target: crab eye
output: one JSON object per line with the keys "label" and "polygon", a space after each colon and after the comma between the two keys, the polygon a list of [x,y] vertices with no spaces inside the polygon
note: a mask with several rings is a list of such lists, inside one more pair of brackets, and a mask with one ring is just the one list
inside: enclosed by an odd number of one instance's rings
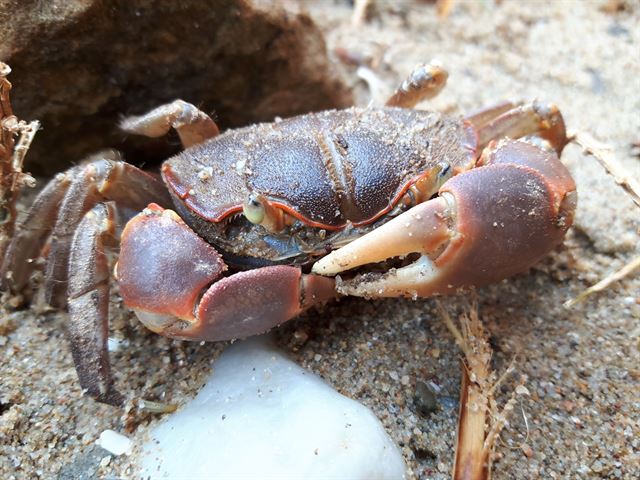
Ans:
{"label": "crab eye", "polygon": [[436,191],[448,180],[453,176],[453,170],[450,164],[445,162],[440,162],[437,166],[438,171],[436,181]]}
{"label": "crab eye", "polygon": [[255,195],[251,194],[245,201],[243,205],[243,213],[246,218],[250,222],[254,224],[260,224],[263,222],[265,215],[265,210],[264,206],[260,200]]}

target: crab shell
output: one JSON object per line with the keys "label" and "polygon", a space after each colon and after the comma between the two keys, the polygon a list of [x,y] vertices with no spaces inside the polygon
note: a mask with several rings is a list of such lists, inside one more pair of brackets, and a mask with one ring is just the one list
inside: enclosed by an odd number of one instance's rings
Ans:
{"label": "crab shell", "polygon": [[[357,236],[369,226],[383,223],[387,214],[395,209],[411,187],[419,183],[432,194],[437,191],[438,166],[444,164],[455,174],[475,165],[476,138],[473,129],[462,121],[445,117],[437,113],[398,108],[352,109],[339,111],[328,111],[296,117],[274,123],[254,125],[229,132],[185,151],[163,163],[162,175],[172,194],[179,214],[195,231],[228,254],[244,257],[259,257],[266,261],[299,256],[303,249],[298,243],[292,249],[292,228],[275,235],[259,226],[246,223],[242,235],[229,230],[226,222],[243,211],[243,204],[250,195],[259,196],[272,208],[280,209],[296,222],[294,230],[306,229],[307,251],[314,250],[314,243],[323,244],[318,250],[325,254],[331,242],[323,242],[325,231],[330,237],[348,227]],[[322,237],[312,234],[323,230]]]}

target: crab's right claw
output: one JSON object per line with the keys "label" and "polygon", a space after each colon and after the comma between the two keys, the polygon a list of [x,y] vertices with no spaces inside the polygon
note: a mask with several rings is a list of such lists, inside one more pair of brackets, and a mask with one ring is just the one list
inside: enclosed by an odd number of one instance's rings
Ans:
{"label": "crab's right claw", "polygon": [[219,341],[236,339],[261,334],[299,314],[314,305],[336,298],[333,279],[314,275],[304,274],[299,267],[279,265],[268,266],[224,276],[227,267],[219,253],[199,236],[173,211],[151,204],[141,213],[128,222],[121,236],[120,253],[116,270],[121,295],[126,305],[134,310],[143,324],[152,331],[171,338],[201,341]]}
{"label": "crab's right claw", "polygon": [[413,264],[381,274],[368,273],[338,282],[337,289],[344,294],[375,297],[406,296],[423,296],[450,292],[462,287],[488,284],[527,269],[560,242],[572,222],[576,201],[575,183],[554,152],[523,141],[506,140],[489,146],[479,163],[479,167],[453,177],[441,187],[439,197],[416,206],[368,234],[323,258],[314,265],[313,273],[331,275],[363,265],[416,253],[422,254]]}

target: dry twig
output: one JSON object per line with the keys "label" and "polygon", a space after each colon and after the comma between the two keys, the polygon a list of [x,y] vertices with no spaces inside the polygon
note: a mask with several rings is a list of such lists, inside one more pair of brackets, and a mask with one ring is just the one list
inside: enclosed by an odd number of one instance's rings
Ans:
{"label": "dry twig", "polygon": [[569,300],[564,303],[564,308],[570,308],[583,300],[593,293],[602,291],[609,287],[613,283],[624,278],[640,267],[640,256],[638,256],[619,270],[607,276],[600,281],[582,292],[574,298]]}
{"label": "dry twig", "polygon": [[354,8],[351,19],[351,24],[355,27],[361,26],[365,22],[367,15],[367,11],[371,4],[371,0],[355,0],[354,4]]}
{"label": "dry twig", "polygon": [[611,148],[604,144],[599,142],[585,132],[573,132],[567,136],[569,140],[581,146],[585,153],[595,158],[615,180],[618,185],[622,187],[635,203],[640,207],[640,182],[635,178],[626,174],[625,170],[615,159],[611,151]]}
{"label": "dry twig", "polygon": [[33,139],[39,127],[39,122],[33,121],[29,123],[19,120],[13,113],[10,100],[11,83],[5,78],[11,71],[8,65],[0,62],[0,258],[4,258],[4,253],[9,242],[13,235],[16,217],[16,204],[20,189],[23,185],[34,186],[35,182],[31,176],[22,172],[22,168],[25,156]]}
{"label": "dry twig", "polygon": [[[596,159],[604,168],[608,174],[612,176],[618,185],[629,195],[636,205],[640,207],[640,182],[635,178],[626,174],[625,170],[615,159],[611,152],[611,148],[604,144],[599,142],[585,132],[573,132],[568,135],[569,141],[573,141],[583,148],[584,153],[589,155]],[[563,304],[566,308],[570,308],[583,300],[593,293],[602,291],[609,287],[611,284],[624,278],[640,267],[640,257],[636,257],[621,269],[609,275],[594,285],[586,289],[574,298],[567,301]]]}
{"label": "dry twig", "polygon": [[507,417],[514,407],[518,395],[528,394],[522,377],[511,397],[501,410],[495,400],[494,395],[496,388],[512,370],[512,365],[499,380],[490,367],[492,352],[486,331],[478,315],[477,306],[473,305],[468,315],[463,315],[460,319],[460,328],[457,327],[444,307],[438,302],[438,308],[447,327],[452,334],[463,353],[462,384],[460,398],[460,406],[456,452],[453,473],[453,480],[485,480],[491,478],[492,459],[498,436],[507,421]]}

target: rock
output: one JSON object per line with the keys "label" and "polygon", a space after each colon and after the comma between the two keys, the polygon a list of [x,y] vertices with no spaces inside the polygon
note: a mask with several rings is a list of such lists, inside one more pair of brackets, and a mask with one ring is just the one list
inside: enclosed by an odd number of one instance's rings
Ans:
{"label": "rock", "polygon": [[138,164],[161,160],[178,150],[177,140],[126,138],[116,127],[122,115],[139,114],[178,97],[195,104],[214,117],[223,129],[311,111],[351,105],[351,95],[332,75],[322,34],[307,15],[288,12],[276,2],[265,0],[186,0],[178,2],[159,2],[147,0],[104,2],[97,0],[53,0],[46,2],[11,1],[0,4],[0,59],[12,67],[14,109],[21,118],[41,120],[43,127],[30,151],[27,167],[37,174],[51,174],[104,147],[114,147],[124,151],[127,159]]}
{"label": "rock", "polygon": [[287,358],[266,339],[258,337],[231,345],[216,362],[212,376],[194,400],[153,430],[138,462],[142,470],[138,475],[144,478],[193,478],[364,479],[400,479],[405,477],[405,467],[400,451],[387,435],[377,418],[364,406],[339,394],[317,376],[305,370]]}
{"label": "rock", "polygon": [[414,397],[414,404],[418,413],[425,418],[437,410],[438,404],[435,393],[429,385],[422,380],[417,381]]}

